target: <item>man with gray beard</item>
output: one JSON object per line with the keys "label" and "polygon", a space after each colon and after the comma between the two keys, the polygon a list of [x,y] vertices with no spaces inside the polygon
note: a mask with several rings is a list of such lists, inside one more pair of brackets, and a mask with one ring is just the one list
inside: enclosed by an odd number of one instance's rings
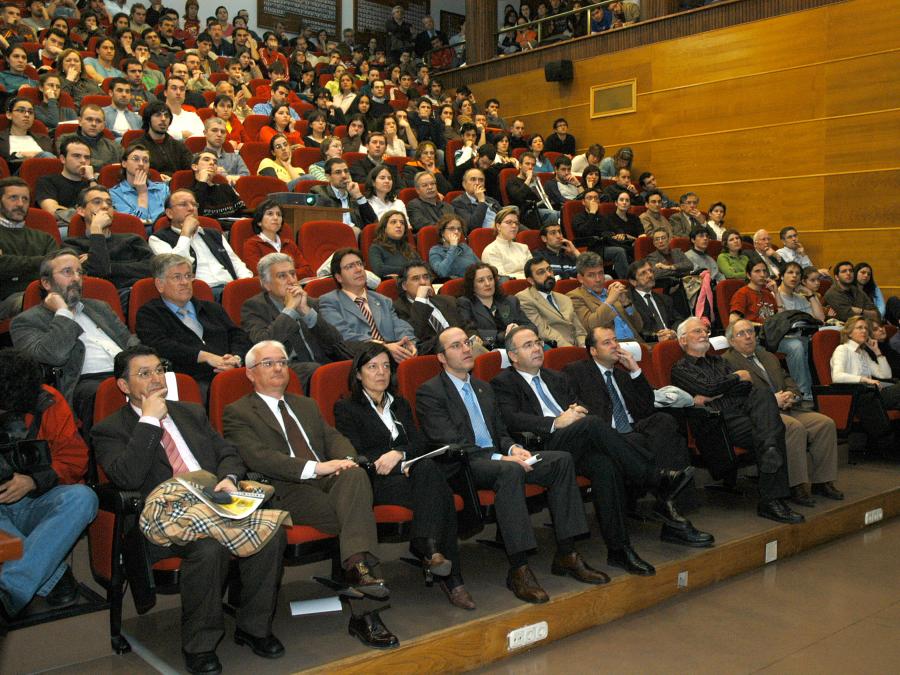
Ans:
{"label": "man with gray beard", "polygon": [[106,302],[82,297],[82,262],[74,249],[64,248],[46,255],[40,266],[40,279],[44,298],[42,303],[27,310],[16,317],[11,326],[11,336],[15,347],[30,355],[43,366],[57,371],[55,385],[65,397],[82,423],[85,434],[92,424],[94,399],[99,384],[113,373],[113,359],[122,349],[139,343]]}

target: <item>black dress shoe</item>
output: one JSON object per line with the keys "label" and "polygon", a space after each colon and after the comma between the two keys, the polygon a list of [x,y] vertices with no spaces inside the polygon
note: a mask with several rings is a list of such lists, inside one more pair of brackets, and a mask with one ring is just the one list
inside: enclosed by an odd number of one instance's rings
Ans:
{"label": "black dress shoe", "polygon": [[629,546],[621,549],[613,550],[609,550],[607,562],[609,565],[623,569],[632,574],[643,576],[650,576],[655,575],[656,571],[653,566],[640,558],[633,548]]}
{"label": "black dress shoe", "polygon": [[222,672],[222,666],[215,652],[209,651],[210,652],[189,653],[183,652],[186,668],[189,673],[205,675],[216,675]]}
{"label": "black dress shoe", "polygon": [[267,637],[256,637],[236,627],[235,629],[234,638],[235,643],[239,645],[249,645],[254,653],[259,656],[272,659],[282,657],[285,652],[284,646],[277,637],[270,633]]}
{"label": "black dress shoe", "polygon": [[660,482],[656,489],[656,494],[659,500],[664,502],[673,500],[687,487],[695,472],[694,466],[689,466],[679,471],[666,470],[660,471]]}
{"label": "black dress shoe", "polygon": [[790,488],[790,501],[797,505],[809,508],[815,506],[816,502],[810,495],[805,484],[799,484]]}
{"label": "black dress shoe", "polygon": [[544,589],[540,586],[528,564],[509,570],[506,585],[520,600],[531,603],[538,604],[549,602],[549,596]]}
{"label": "black dress shoe", "polygon": [[690,522],[680,514],[671,499],[667,500],[657,499],[653,507],[652,512],[653,518],[674,528],[687,528]]}
{"label": "black dress shoe", "polygon": [[357,616],[351,616],[348,628],[349,634],[356,637],[366,646],[377,649],[389,649],[399,646],[399,640],[382,622],[377,611],[373,611]]}
{"label": "black dress shoe", "polygon": [[664,542],[693,547],[710,547],[714,545],[715,541],[713,535],[696,529],[689,521],[686,521],[687,527],[673,527],[667,524],[663,524],[660,535],[660,539]]}
{"label": "black dress shoe", "polygon": [[389,589],[385,585],[384,580],[373,575],[368,565],[363,562],[358,562],[349,569],[345,571],[345,581],[351,586],[367,597],[380,600],[388,597],[390,593]]}
{"label": "black dress shoe", "polygon": [[582,556],[576,550],[564,556],[558,555],[554,557],[551,568],[552,575],[561,576],[568,575],[580,582],[590,584],[602,584],[609,583],[610,579],[608,575],[601,571],[596,570],[586,563]]}
{"label": "black dress shoe", "polygon": [[63,575],[55,586],[47,595],[45,599],[48,605],[55,608],[65,607],[75,602],[78,596],[79,585],[72,572],[71,567],[67,567]]}
{"label": "black dress shoe", "polygon": [[814,483],[812,486],[812,493],[821,496],[834,500],[843,500],[844,496],[843,492],[837,489],[832,481],[821,483]]}
{"label": "black dress shoe", "polygon": [[784,500],[779,499],[775,499],[767,502],[759,503],[757,512],[760,517],[767,518],[774,521],[789,524],[797,524],[805,522],[804,516],[794,511],[788,506]]}

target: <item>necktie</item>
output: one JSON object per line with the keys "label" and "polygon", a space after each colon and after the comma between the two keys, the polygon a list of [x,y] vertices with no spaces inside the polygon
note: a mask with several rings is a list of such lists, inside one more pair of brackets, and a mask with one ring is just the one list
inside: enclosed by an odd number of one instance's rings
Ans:
{"label": "necktie", "polygon": [[162,435],[161,442],[169,462],[173,470],[173,476],[180,474],[189,472],[189,469],[180,454],[173,438],[166,429],[162,426]]}
{"label": "necktie", "polygon": [[464,403],[468,413],[474,432],[476,445],[483,448],[493,447],[493,441],[487,427],[480,407],[469,382],[466,382],[462,389]]}
{"label": "necktie", "polygon": [[632,431],[632,427],[628,419],[628,414],[624,404],[613,381],[613,374],[611,370],[605,372],[606,385],[613,407],[613,419],[616,430],[620,433],[628,433]]}
{"label": "necktie", "polygon": [[644,296],[645,301],[651,309],[654,315],[655,320],[658,322],[660,330],[667,328],[666,324],[661,315],[656,304],[652,293],[645,293]]}
{"label": "necktie", "polygon": [[285,401],[281,400],[278,404],[279,412],[280,412],[288,441],[294,456],[305,461],[319,461],[318,458],[307,444],[299,427],[292,417],[288,412]]}
{"label": "necktie", "polygon": [[384,339],[379,330],[372,314],[371,313],[364,297],[355,297],[355,302],[359,308],[370,328],[372,339],[375,340],[383,341]]}
{"label": "necktie", "polygon": [[551,292],[546,294],[547,299],[549,303],[557,313],[562,314]]}
{"label": "necktie", "polygon": [[436,333],[440,334],[447,326],[439,319],[434,310],[435,310],[434,306],[429,303],[432,308],[432,312],[429,316],[429,323]]}
{"label": "necktie", "polygon": [[765,368],[761,362],[755,354],[754,354],[747,358],[753,363],[753,364],[757,366],[762,376],[768,384],[771,390],[774,392],[775,388],[773,383],[768,374]]}
{"label": "necktie", "polygon": [[180,308],[177,313],[182,322],[186,326],[201,339],[203,338],[204,329],[202,325],[188,312],[187,308]]}
{"label": "necktie", "polygon": [[546,407],[556,416],[560,415],[562,412],[558,405],[553,400],[545,391],[543,388],[541,380],[539,376],[535,375],[532,379],[539,397]]}

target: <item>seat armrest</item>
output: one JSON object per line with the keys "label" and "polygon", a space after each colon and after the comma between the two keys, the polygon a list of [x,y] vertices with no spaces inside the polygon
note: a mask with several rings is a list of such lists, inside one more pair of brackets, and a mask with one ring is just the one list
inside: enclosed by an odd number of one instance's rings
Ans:
{"label": "seat armrest", "polygon": [[111,512],[121,515],[136,514],[140,513],[144,505],[144,499],[139,492],[131,490],[121,490],[110,484],[102,484],[95,488],[99,501],[99,509]]}
{"label": "seat armrest", "polygon": [[539,434],[528,431],[511,431],[510,434],[515,441],[533,453],[543,449],[544,441],[543,437]]}

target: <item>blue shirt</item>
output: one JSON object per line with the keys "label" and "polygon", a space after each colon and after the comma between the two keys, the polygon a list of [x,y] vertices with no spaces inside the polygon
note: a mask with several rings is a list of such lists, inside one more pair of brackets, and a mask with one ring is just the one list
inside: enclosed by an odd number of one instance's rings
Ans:
{"label": "blue shirt", "polygon": [[[270,116],[273,110],[273,105],[269,102],[255,104],[251,112],[254,114],[258,114]],[[299,120],[300,116],[293,108],[289,108],[292,119]]]}
{"label": "blue shirt", "polygon": [[199,322],[195,308],[192,301],[188,301],[186,305],[182,308],[165,298],[161,297],[165,305],[181,320],[179,313],[183,308],[191,318]]}
{"label": "blue shirt", "polygon": [[[628,323],[621,317],[615,307],[609,305],[616,314],[614,321],[614,329],[617,340],[636,340],[635,335]],[[607,290],[605,287],[599,295],[593,291],[587,289],[591,294],[602,302],[605,302],[608,296]],[[626,314],[632,315],[634,311],[633,306],[629,306],[626,310]]]}
{"label": "blue shirt", "polygon": [[138,206],[137,190],[124,179],[110,190],[110,194],[115,210],[121,212],[136,216],[145,222],[155,222],[164,212],[164,205],[169,193],[169,188],[165,183],[148,180],[148,204],[146,208]]}
{"label": "blue shirt", "polygon": [[[466,380],[461,380],[445,370],[445,371],[449,378],[456,388],[461,399],[465,402],[465,395],[462,390],[465,385],[468,384],[472,390],[472,394],[475,399],[477,405],[481,406],[476,395],[474,388],[471,383],[471,377],[467,375]],[[503,456],[499,453],[494,453],[490,456],[492,460],[498,460]],[[514,446],[510,446],[506,453],[509,454],[509,450]],[[482,416],[484,416],[483,411],[482,412]],[[486,419],[485,420],[485,424],[487,424]]]}

